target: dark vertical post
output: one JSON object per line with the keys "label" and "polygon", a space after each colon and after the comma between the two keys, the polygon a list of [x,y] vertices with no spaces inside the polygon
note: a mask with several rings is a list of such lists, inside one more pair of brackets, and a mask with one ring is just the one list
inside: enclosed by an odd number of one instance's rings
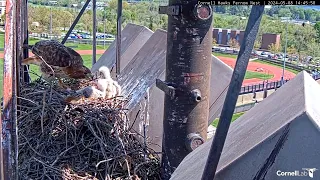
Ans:
{"label": "dark vertical post", "polygon": [[17,98],[19,96],[20,90],[19,85],[24,80],[20,78],[23,73],[23,68],[21,64],[23,57],[23,48],[24,26],[24,16],[28,15],[27,14],[23,14],[24,10],[25,0],[17,0],[16,3],[16,9],[15,13],[16,19],[16,28],[15,37],[16,37],[14,45],[15,51],[16,49],[14,56],[16,57],[13,63],[13,67],[12,80],[13,84],[12,93],[12,111],[13,131],[12,133],[14,145],[14,167],[15,167],[13,175],[14,175],[14,179],[19,179],[19,175],[18,177],[19,172],[18,159],[19,155],[18,138],[18,111],[17,107],[18,103],[20,103]]}
{"label": "dark vertical post", "polygon": [[[24,3],[22,11],[23,17],[23,41],[24,45],[28,45],[28,0],[24,0]],[[23,71],[22,78],[24,82],[28,82],[30,81],[30,77],[28,71],[29,66],[23,66]],[[29,50],[26,48],[24,48],[23,51],[23,58],[28,58],[29,56]]]}
{"label": "dark vertical post", "polygon": [[50,2],[50,39],[52,39],[52,5]]}
{"label": "dark vertical post", "polygon": [[13,116],[12,115],[12,108],[13,82],[12,75],[14,71],[13,66],[15,59],[15,48],[14,44],[15,40],[15,21],[16,19],[15,14],[16,4],[16,0],[6,0],[6,12],[5,35],[4,59],[3,80],[3,109],[1,117],[1,129],[2,133],[0,147],[1,145],[1,179],[5,180],[9,180],[13,179],[13,164],[12,141],[12,129],[13,125],[12,120]]}
{"label": "dark vertical post", "polygon": [[121,52],[121,33],[122,17],[122,0],[118,0],[117,17],[117,32],[116,55],[116,76],[118,77],[120,73],[120,68]]}
{"label": "dark vertical post", "polygon": [[206,164],[202,177],[202,180],[212,180],[214,179],[218,164],[228,132],[232,117],[241,87],[245,74],[249,60],[259,28],[260,23],[264,9],[264,6],[252,6],[251,12],[248,21],[245,32],[243,42],[242,40],[240,51],[237,60],[230,83],[226,97],[218,124],[215,136],[214,137]]}
{"label": "dark vertical post", "polygon": [[93,53],[92,58],[92,67],[96,62],[96,40],[97,26],[96,21],[97,23],[96,12],[96,0],[92,0],[92,4],[93,16],[93,40],[92,45],[93,51],[92,55]]}
{"label": "dark vertical post", "polygon": [[67,40],[72,31],[80,19],[82,15],[85,11],[87,7],[91,0],[87,0],[86,2],[80,11],[78,15],[75,19],[73,23],[69,29],[67,33],[61,43],[64,44]]}
{"label": "dark vertical post", "polygon": [[104,37],[103,35],[104,39],[103,44],[105,50],[105,45],[106,35],[105,37],[106,31],[106,6],[104,6],[104,8],[103,13],[104,11],[103,17],[104,31]]}
{"label": "dark vertical post", "polygon": [[168,180],[175,169],[187,155],[201,144],[207,139],[208,118],[209,108],[209,97],[210,77],[212,57],[212,9],[211,5],[200,5],[198,0],[169,0],[169,6],[164,11],[169,15],[168,20],[167,43],[166,72],[166,83],[175,93],[170,93],[165,97],[164,108],[164,119],[163,124],[164,132],[162,148],[163,153],[162,160],[162,169],[163,179]]}

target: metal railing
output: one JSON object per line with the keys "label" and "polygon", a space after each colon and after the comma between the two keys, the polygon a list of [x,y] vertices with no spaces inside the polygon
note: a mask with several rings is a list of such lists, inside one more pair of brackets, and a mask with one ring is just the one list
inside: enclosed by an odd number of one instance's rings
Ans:
{"label": "metal railing", "polygon": [[[310,69],[306,67],[297,65],[297,64],[292,63],[288,61],[286,61],[286,67],[290,67],[288,68],[296,70],[299,71],[301,71],[306,70],[304,71],[310,72]],[[272,58],[261,56],[257,56],[258,59],[264,61],[271,62],[269,63],[280,65],[282,66],[283,64],[283,60],[272,59]]]}
{"label": "metal railing", "polygon": [[[260,83],[252,85],[242,86],[239,95],[250,94],[250,93],[259,92],[266,90],[270,90],[275,89],[275,90],[281,87],[281,80],[277,81],[273,81],[269,82],[267,81]],[[316,74],[318,75],[311,75],[314,80],[319,80],[320,78],[320,74]],[[285,83],[289,81],[291,79],[287,79],[286,78]]]}

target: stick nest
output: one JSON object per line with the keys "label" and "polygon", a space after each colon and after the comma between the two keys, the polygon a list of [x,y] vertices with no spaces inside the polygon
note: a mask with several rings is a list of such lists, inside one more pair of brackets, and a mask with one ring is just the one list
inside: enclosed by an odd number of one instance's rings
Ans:
{"label": "stick nest", "polygon": [[148,179],[153,180],[160,179],[160,165],[159,158],[153,150],[147,148],[139,141],[135,138],[135,134],[131,132],[128,119],[126,117],[126,112],[123,108],[126,102],[124,99],[116,98],[109,100],[97,100],[87,101],[80,104],[68,104],[64,103],[64,98],[68,95],[67,91],[60,90],[41,80],[37,80],[29,84],[24,85],[21,89],[19,100],[18,132],[19,138],[19,173],[20,179],[51,179],[78,180],[82,179],[91,180],[101,179],[102,180],[121,180]]}

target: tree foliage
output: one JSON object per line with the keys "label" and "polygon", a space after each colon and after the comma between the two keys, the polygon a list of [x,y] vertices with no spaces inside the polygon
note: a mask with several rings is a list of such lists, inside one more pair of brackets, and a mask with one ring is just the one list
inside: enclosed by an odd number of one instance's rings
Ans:
{"label": "tree foliage", "polygon": [[231,38],[228,43],[231,48],[235,49],[239,49],[240,47],[240,46],[237,40],[233,38]]}
{"label": "tree foliage", "polygon": [[[320,11],[308,10],[294,6],[273,6],[269,9],[265,9],[261,22],[258,34],[255,43],[255,48],[260,48],[262,34],[267,33],[271,33],[280,34],[281,38],[280,42],[281,46],[279,50],[283,52],[287,41],[287,47],[291,47],[295,49],[297,53],[310,53],[310,48],[315,47],[320,47],[320,25],[319,21],[314,27],[308,24],[304,26],[281,22],[279,17],[288,15],[295,19],[316,20],[320,20]],[[159,28],[167,30],[168,15],[158,15],[158,8],[159,4],[155,2],[145,2],[130,4],[123,2],[123,6],[122,27],[129,23],[143,25],[154,31]],[[249,6],[214,6],[213,28],[233,29],[244,30],[246,26],[251,7]],[[50,22],[50,8],[47,6],[35,6],[31,5],[28,9],[29,13],[29,28],[31,32],[49,32]],[[117,0],[108,0],[109,6],[102,9],[97,9],[97,28],[98,32],[103,32],[105,28],[107,33],[116,34]],[[63,29],[68,29],[78,13],[80,9],[70,8],[52,7],[52,23],[54,32],[58,34]],[[92,33],[92,12],[89,8],[83,15],[75,28]],[[62,0],[57,2],[63,5],[75,3],[80,4],[81,0]],[[40,4],[46,4],[48,0],[29,0],[30,2]],[[39,27],[32,26],[32,22],[39,22]]]}
{"label": "tree foliage", "polygon": [[[160,28],[166,30],[167,28],[167,15],[159,15],[157,11],[158,4],[153,2],[149,3],[144,2],[129,5],[127,2],[123,2],[123,6],[122,27],[129,23],[134,23],[139,25],[143,25],[149,28],[154,31]],[[32,6],[32,5],[28,8],[29,24],[29,29],[33,32],[49,32],[50,22],[50,6]],[[109,0],[109,6],[102,9],[97,9],[97,29],[100,33],[104,31],[104,24],[106,24],[106,33],[116,34],[117,4],[117,0]],[[69,28],[72,22],[73,22],[79,11],[79,9],[71,8],[52,7],[52,22],[53,30],[57,33],[63,29],[65,30]],[[93,19],[92,14],[92,10],[88,8],[82,16],[76,27],[77,30],[89,31],[87,32],[92,33],[92,24]],[[32,26],[32,22],[37,22],[41,25],[38,27]],[[69,0],[68,3],[77,3],[77,1],[73,0]],[[43,1],[32,1],[35,2],[40,2],[44,3],[47,1]]]}
{"label": "tree foliage", "polygon": [[273,43],[268,46],[268,50],[272,52],[273,54],[281,52],[280,51],[279,45],[278,47],[275,43]]}
{"label": "tree foliage", "polygon": [[215,38],[213,38],[212,42],[212,46],[217,46],[217,42]]}

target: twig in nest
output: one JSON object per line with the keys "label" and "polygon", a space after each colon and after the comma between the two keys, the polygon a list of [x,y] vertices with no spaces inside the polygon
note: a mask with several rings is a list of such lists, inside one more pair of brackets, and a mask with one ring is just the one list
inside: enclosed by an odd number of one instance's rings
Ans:
{"label": "twig in nest", "polygon": [[41,120],[41,129],[43,134],[44,132],[43,126],[44,112],[46,104],[46,100],[45,102],[46,98],[46,92],[44,92],[43,95],[42,105]]}
{"label": "twig in nest", "polygon": [[43,58],[43,57],[37,54],[37,55],[45,64],[45,65],[49,67],[53,74],[54,77],[55,75],[55,73],[53,69]]}

